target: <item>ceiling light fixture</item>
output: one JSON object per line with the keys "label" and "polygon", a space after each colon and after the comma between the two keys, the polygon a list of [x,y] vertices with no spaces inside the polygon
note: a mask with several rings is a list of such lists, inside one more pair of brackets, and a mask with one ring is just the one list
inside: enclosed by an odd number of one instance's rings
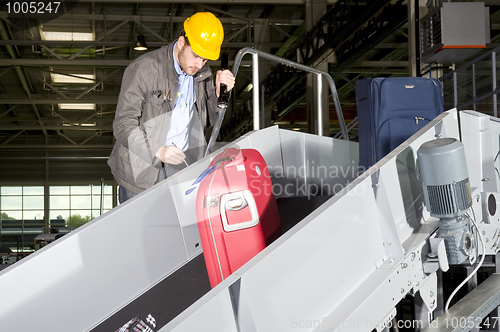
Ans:
{"label": "ceiling light fixture", "polygon": [[144,51],[147,50],[147,45],[144,39],[144,35],[138,35],[137,38],[137,40],[134,47],[134,50],[140,51]]}
{"label": "ceiling light fixture", "polygon": [[95,104],[87,104],[81,103],[83,104],[59,104],[59,108],[62,110],[95,110]]}
{"label": "ceiling light fixture", "polygon": [[42,40],[54,40],[77,41],[93,41],[95,36],[91,33],[79,32],[73,32],[51,31],[43,31],[42,29]]}
{"label": "ceiling light fixture", "polygon": [[62,74],[50,73],[50,74],[52,78],[52,82],[57,83],[83,84],[87,84],[94,83],[95,79],[95,75],[93,74],[86,74],[74,73],[67,75]]}

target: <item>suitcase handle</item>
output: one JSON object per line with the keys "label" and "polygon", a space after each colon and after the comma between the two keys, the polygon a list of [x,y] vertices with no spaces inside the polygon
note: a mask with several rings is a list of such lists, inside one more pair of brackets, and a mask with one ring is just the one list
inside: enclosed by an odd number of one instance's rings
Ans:
{"label": "suitcase handle", "polygon": [[[222,195],[220,205],[220,211],[223,227],[223,229],[227,232],[235,231],[253,227],[259,224],[259,217],[255,201],[252,193],[248,190],[240,191]],[[229,224],[226,215],[226,210],[237,210],[243,208],[248,205],[251,215],[251,220],[238,223],[234,224]],[[237,199],[241,199],[241,203],[239,207],[230,208],[226,208],[226,203],[228,203],[230,197],[233,200]]]}

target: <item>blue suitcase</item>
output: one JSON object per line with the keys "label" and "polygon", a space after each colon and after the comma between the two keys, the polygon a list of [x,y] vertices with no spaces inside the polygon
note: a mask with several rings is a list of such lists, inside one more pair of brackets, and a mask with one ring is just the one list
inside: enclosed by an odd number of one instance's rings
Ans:
{"label": "blue suitcase", "polygon": [[355,90],[358,114],[359,146],[359,164],[362,170],[366,170],[444,111],[444,107],[441,84],[439,80],[419,77],[397,77],[389,78],[360,79],[356,84]]}

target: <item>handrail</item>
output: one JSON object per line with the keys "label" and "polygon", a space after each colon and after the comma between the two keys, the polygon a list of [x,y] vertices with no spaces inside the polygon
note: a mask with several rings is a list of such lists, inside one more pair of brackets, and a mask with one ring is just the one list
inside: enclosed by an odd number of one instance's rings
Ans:
{"label": "handrail", "polygon": [[[497,96],[500,92],[500,91],[497,87],[496,77],[497,73],[496,55],[500,50],[500,46],[499,46],[483,54],[461,66],[442,76],[438,79],[443,83],[448,80],[453,80],[453,106],[460,110],[472,105],[474,110],[476,109],[476,104],[487,98],[492,97],[493,99],[492,103],[493,107],[493,116],[498,117],[497,100]],[[491,89],[488,93],[484,93],[478,97],[476,94],[476,64],[482,61],[488,60],[491,59]],[[458,85],[458,74],[464,72],[469,69],[472,69],[472,95],[473,99],[460,105],[458,103],[458,96],[459,92]]]}
{"label": "handrail", "polygon": [[312,73],[317,75],[318,89],[317,93],[318,107],[318,135],[323,136],[323,131],[322,124],[323,120],[322,107],[320,101],[322,89],[322,83],[321,76],[327,79],[332,95],[343,138],[344,140],[349,140],[345,123],[334,81],[328,73],[299,63],[267,53],[248,47],[247,47],[240,50],[236,55],[232,71],[235,78],[244,55],[249,53],[252,54],[253,92],[253,120],[254,130],[258,130],[260,122],[259,105],[259,91],[258,60],[258,56],[273,61],[308,72]]}
{"label": "handrail", "polygon": [[440,77],[439,80],[442,81],[449,78],[454,74],[452,73],[458,73],[463,71],[469,68],[474,64],[478,63],[486,58],[494,52],[496,53],[500,52],[500,46],[497,47],[487,52],[468,62],[456,69]]}

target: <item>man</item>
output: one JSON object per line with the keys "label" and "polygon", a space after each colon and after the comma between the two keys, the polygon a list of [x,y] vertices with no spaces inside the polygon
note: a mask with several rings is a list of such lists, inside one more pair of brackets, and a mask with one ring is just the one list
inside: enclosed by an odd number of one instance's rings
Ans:
{"label": "man", "polygon": [[177,41],[135,59],[125,70],[113,125],[114,135],[116,142],[108,162],[114,176],[120,186],[119,197],[120,204],[185,167],[185,163],[192,163],[202,157],[206,143],[204,132],[206,128],[213,125],[218,115],[217,100],[221,83],[226,84],[230,91],[234,86],[234,77],[230,70],[218,71],[214,82],[212,73],[206,61],[218,59],[224,35],[222,24],[213,14],[205,12],[195,14],[184,21],[184,29]]}

